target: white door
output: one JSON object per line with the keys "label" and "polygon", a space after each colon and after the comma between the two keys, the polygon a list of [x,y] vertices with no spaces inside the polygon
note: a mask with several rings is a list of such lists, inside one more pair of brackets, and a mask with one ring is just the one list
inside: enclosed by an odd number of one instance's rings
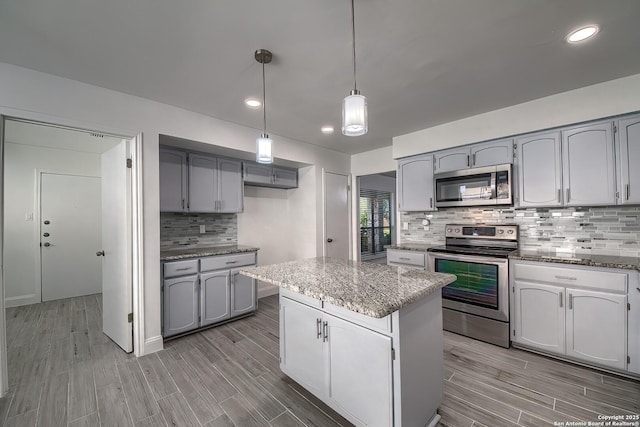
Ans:
{"label": "white door", "polygon": [[46,301],[100,293],[102,289],[102,276],[100,259],[95,256],[95,252],[101,248],[101,181],[99,177],[46,173],[42,173],[40,185],[40,227],[42,300]]}
{"label": "white door", "polygon": [[349,259],[349,220],[348,197],[348,186],[349,188],[348,176],[329,172],[324,172],[324,199],[325,231],[324,256],[343,259]]}
{"label": "white door", "polygon": [[119,145],[102,154],[101,162],[102,172],[102,249],[105,253],[102,257],[103,269],[102,289],[103,297],[103,331],[108,336],[126,352],[131,352],[133,348],[132,323],[129,322],[129,316],[132,312],[132,253],[131,206],[131,169],[127,168],[127,157],[129,150],[129,141],[123,140]]}
{"label": "white door", "polygon": [[624,370],[627,366],[627,295],[619,295],[610,293],[573,289],[567,289],[568,298],[566,322],[567,348],[566,355],[598,364]]}

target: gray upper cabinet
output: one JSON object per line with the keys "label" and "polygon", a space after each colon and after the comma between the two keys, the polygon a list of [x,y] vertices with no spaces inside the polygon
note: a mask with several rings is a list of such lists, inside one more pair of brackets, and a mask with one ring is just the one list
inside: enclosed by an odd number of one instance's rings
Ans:
{"label": "gray upper cabinet", "polygon": [[188,207],[190,212],[215,212],[217,207],[217,192],[215,191],[218,184],[216,167],[217,159],[209,156],[189,154],[189,198]]}
{"label": "gray upper cabinet", "polygon": [[189,196],[187,205],[189,212],[222,213],[234,213],[243,211],[242,161],[197,154],[189,154],[188,159],[189,180],[188,191]]}
{"label": "gray upper cabinet", "polygon": [[562,206],[562,165],[560,132],[550,132],[524,136],[516,139],[516,170],[518,190],[515,202],[516,207],[532,207],[543,206],[547,207]]}
{"label": "gray upper cabinet", "polygon": [[513,163],[513,139],[504,139],[506,140],[493,141],[482,143],[472,145],[470,149],[471,158],[470,162],[472,167],[480,167]]}
{"label": "gray upper cabinet", "polygon": [[617,169],[619,176],[619,193],[620,191],[619,203],[624,204],[640,204],[640,115],[628,118],[620,119],[617,124],[618,132],[618,165]]}
{"label": "gray upper cabinet", "polygon": [[160,174],[159,178],[160,198],[160,210],[167,212],[187,212],[187,155],[185,152],[161,148],[159,151],[159,164]]}
{"label": "gray upper cabinet", "polygon": [[244,168],[244,183],[247,185],[289,189],[298,187],[298,177],[297,170],[276,166],[266,165],[250,162],[243,162]]}
{"label": "gray upper cabinet", "polygon": [[433,155],[421,155],[398,160],[397,180],[398,190],[398,200],[399,210],[404,212],[413,211],[430,211],[435,210],[434,203]]}
{"label": "gray upper cabinet", "polygon": [[434,172],[437,173],[466,169],[470,167],[470,151],[469,147],[455,149],[445,150],[434,153]]}
{"label": "gray upper cabinet", "polygon": [[608,121],[589,125],[567,128],[562,131],[563,175],[564,205],[569,206],[615,205],[616,200],[615,165],[613,131],[613,122]]}
{"label": "gray upper cabinet", "polygon": [[242,162],[237,160],[218,158],[217,163],[218,184],[217,188],[218,196],[218,208],[217,212],[226,213],[237,213],[243,211],[243,202],[244,190],[242,178]]}

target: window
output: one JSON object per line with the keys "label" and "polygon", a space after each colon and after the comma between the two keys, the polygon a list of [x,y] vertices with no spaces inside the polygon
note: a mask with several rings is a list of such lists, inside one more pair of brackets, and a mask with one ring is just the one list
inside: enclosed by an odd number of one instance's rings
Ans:
{"label": "window", "polygon": [[359,206],[360,231],[361,243],[361,259],[364,260],[385,256],[386,252],[385,246],[391,244],[391,238],[393,230],[392,205],[391,193],[382,191],[364,189],[360,189]]}

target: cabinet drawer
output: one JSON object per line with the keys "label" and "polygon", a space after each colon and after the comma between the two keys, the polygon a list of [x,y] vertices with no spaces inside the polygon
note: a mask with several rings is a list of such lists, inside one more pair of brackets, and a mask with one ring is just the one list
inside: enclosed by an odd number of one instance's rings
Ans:
{"label": "cabinet drawer", "polygon": [[425,253],[421,252],[410,251],[400,250],[387,250],[387,261],[389,265],[408,265],[422,268],[426,268]]}
{"label": "cabinet drawer", "polygon": [[163,272],[164,278],[176,277],[196,273],[198,272],[198,259],[192,259],[188,260],[171,262],[164,263],[163,268]]}
{"label": "cabinet drawer", "polygon": [[253,265],[256,263],[256,253],[254,252],[247,253],[215,256],[203,258],[200,259],[200,270],[204,272],[205,271],[234,268],[242,266]]}
{"label": "cabinet drawer", "polygon": [[627,293],[627,274],[623,273],[594,270],[587,268],[570,268],[554,267],[550,265],[536,265],[515,263],[513,272],[514,276],[517,280],[526,280],[538,282],[544,282],[568,286],[595,289],[600,289],[623,293]]}

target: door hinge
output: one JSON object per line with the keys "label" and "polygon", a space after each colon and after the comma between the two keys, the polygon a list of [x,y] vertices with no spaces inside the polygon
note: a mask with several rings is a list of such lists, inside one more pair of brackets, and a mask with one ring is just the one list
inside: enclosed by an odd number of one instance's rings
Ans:
{"label": "door hinge", "polygon": [[630,356],[628,354],[627,359],[627,364],[630,364],[631,362]]}
{"label": "door hinge", "polygon": [[396,359],[396,355],[394,347],[393,349],[392,347],[391,352],[392,360],[395,360]]}
{"label": "door hinge", "polygon": [[613,132],[614,134],[617,133],[617,127],[614,123],[613,128]]}
{"label": "door hinge", "polygon": [[126,167],[128,168],[132,168],[132,160],[131,158],[127,158],[126,161]]}
{"label": "door hinge", "polygon": [[127,317],[128,323],[132,323],[133,321],[133,313],[129,313]]}
{"label": "door hinge", "polygon": [[514,159],[518,156],[516,156],[517,145],[515,142],[513,145],[513,157]]}
{"label": "door hinge", "polygon": [[515,287],[512,287],[512,293],[515,293]]}
{"label": "door hinge", "polygon": [[515,329],[513,329],[512,333],[513,331],[513,335],[515,338],[516,333]]}
{"label": "door hinge", "polygon": [[628,312],[629,310],[630,312],[631,308],[630,303],[627,303]]}

